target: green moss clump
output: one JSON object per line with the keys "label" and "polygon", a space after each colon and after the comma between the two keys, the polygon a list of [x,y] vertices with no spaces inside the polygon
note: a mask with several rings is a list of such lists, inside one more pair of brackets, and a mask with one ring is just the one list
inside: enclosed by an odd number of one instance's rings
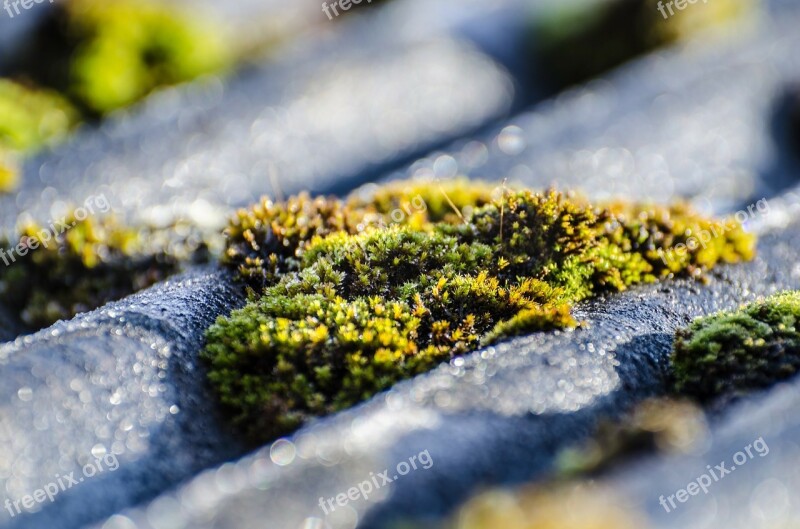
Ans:
{"label": "green moss clump", "polygon": [[184,230],[145,228],[139,230],[123,225],[111,215],[98,220],[89,217],[79,220],[71,213],[62,222],[68,228],[60,234],[56,229],[29,224],[21,228],[17,244],[11,244],[6,240],[0,241],[0,301],[17,313],[22,321],[34,329],[48,326],[60,319],[67,319],[79,313],[93,309],[147,287],[178,271],[182,262],[189,260],[202,261],[206,259],[205,242],[195,233],[178,236],[176,232]]}
{"label": "green moss clump", "polygon": [[[574,303],[601,292],[615,291],[679,274],[695,276],[718,263],[752,258],[755,239],[733,223],[706,219],[680,205],[669,207],[613,204],[600,209],[575,196],[555,192],[505,191],[496,194],[487,184],[454,181],[446,184],[401,182],[342,200],[298,196],[278,205],[267,200],[238,213],[226,233],[229,240],[224,262],[237,270],[251,290],[251,303],[210,327],[203,356],[210,366],[210,379],[239,424],[246,425],[256,441],[287,432],[308,420],[355,404],[405,378],[424,371],[452,357],[515,334],[576,326],[570,310]],[[706,246],[676,247],[702,231],[714,234]],[[364,222],[376,214],[381,222]]]}
{"label": "green moss clump", "polygon": [[690,326],[677,332],[671,361],[675,375],[675,385],[678,392],[694,396],[704,401],[723,395],[735,395],[766,387],[796,374],[800,367],[800,290],[777,294],[750,304],[732,312],[723,312],[695,320]]}
{"label": "green moss clump", "polygon": [[57,94],[46,90],[34,89],[13,81],[0,78],[0,192],[13,190],[18,178],[16,158],[60,141],[77,122],[77,113],[68,102]]}
{"label": "green moss clump", "polygon": [[42,26],[39,35],[27,58],[17,67],[17,74],[31,77],[38,82],[67,94],[84,110],[93,115],[102,115],[140,100],[155,88],[187,81],[202,75],[223,70],[232,62],[231,45],[217,27],[192,14],[165,3],[122,1],[109,2],[101,0],[68,0],[54,8],[51,18]]}

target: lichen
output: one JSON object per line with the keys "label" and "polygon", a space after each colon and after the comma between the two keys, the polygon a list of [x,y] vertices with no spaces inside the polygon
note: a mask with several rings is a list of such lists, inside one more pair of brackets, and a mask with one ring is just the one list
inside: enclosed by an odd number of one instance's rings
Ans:
{"label": "lichen", "polygon": [[751,303],[735,311],[719,313],[697,319],[688,327],[677,331],[671,360],[674,372],[676,391],[706,401],[723,395],[733,396],[766,387],[796,374],[800,366],[800,291],[788,291]]}
{"label": "lichen", "polygon": [[0,299],[6,307],[14,311],[25,324],[34,329],[45,327],[60,319],[67,319],[81,312],[93,309],[149,286],[178,271],[183,263],[189,261],[202,261],[207,258],[204,240],[190,229],[134,228],[125,225],[112,216],[98,218],[70,213],[62,221],[66,230],[29,223],[22,227],[16,245],[0,239]]}
{"label": "lichen", "polygon": [[220,71],[228,66],[231,60],[230,46],[218,27],[191,13],[166,3],[125,1],[111,2],[100,0],[69,0],[57,6],[48,21],[42,26],[39,37],[18,72],[69,95],[82,109],[98,116],[136,102],[157,87],[187,81],[204,74]]}
{"label": "lichen", "polygon": [[[227,231],[228,245],[223,262],[236,270],[251,290],[250,304],[211,326],[203,356],[210,366],[210,380],[238,423],[260,440],[290,431],[309,419],[351,406],[407,377],[418,374],[452,357],[516,334],[577,326],[570,309],[574,303],[598,293],[620,291],[630,286],[679,275],[697,276],[718,263],[752,258],[755,240],[732,221],[713,221],[696,214],[683,205],[663,206],[620,204],[597,207],[574,195],[493,189],[488,184],[452,181],[445,183],[398,182],[365,194],[359,191],[344,200],[298,196],[279,204],[267,200],[238,213]],[[676,248],[701,231],[713,234],[707,244]],[[364,222],[377,214],[379,222]],[[407,214],[391,216],[397,208]]]}
{"label": "lichen", "polygon": [[77,122],[77,113],[67,101],[56,93],[47,90],[37,89],[6,79],[0,79],[0,192],[12,191],[17,184],[19,158],[60,141]]}

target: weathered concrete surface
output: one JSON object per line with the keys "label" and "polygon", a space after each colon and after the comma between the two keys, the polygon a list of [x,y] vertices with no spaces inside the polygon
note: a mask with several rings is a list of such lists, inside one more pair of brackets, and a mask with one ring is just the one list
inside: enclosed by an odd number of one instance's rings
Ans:
{"label": "weathered concrete surface", "polygon": [[226,314],[244,302],[227,273],[203,269],[185,274],[123,300],[0,346],[0,495],[1,501],[19,499],[73,471],[80,477],[81,467],[105,453],[116,454],[120,465],[116,471],[101,473],[37,506],[38,512],[10,516],[8,509],[0,510],[0,527],[70,529],[106,516],[122,508],[145,500],[210,466],[242,453],[242,448],[227,434],[208,394],[204,371],[197,360],[205,329],[221,314]]}

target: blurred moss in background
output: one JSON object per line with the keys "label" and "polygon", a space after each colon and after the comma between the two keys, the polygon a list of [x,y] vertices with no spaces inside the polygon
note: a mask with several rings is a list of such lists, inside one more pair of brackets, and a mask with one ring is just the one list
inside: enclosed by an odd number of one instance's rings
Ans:
{"label": "blurred moss in background", "polygon": [[0,192],[12,190],[17,182],[18,164],[21,158],[65,138],[68,131],[82,120],[95,120],[113,111],[135,103],[158,87],[185,82],[206,74],[224,71],[234,62],[232,45],[220,27],[195,15],[163,3],[123,1],[83,0],[68,0],[51,8],[24,52],[11,67],[12,79],[0,79]]}
{"label": "blurred moss in background", "polygon": [[533,56],[540,66],[539,73],[545,77],[542,81],[556,90],[588,80],[631,59],[665,45],[693,37],[700,32],[722,26],[757,12],[758,0],[700,0],[684,4],[688,0],[679,0],[685,7],[681,10],[676,8],[672,0],[568,0],[539,13],[532,19],[530,44]]}
{"label": "blurred moss in background", "polygon": [[78,117],[77,112],[67,100],[54,91],[33,88],[5,79],[0,79],[0,191],[12,190],[17,181],[17,163],[21,156],[60,141],[77,121]]}
{"label": "blurred moss in background", "polygon": [[220,71],[231,63],[231,54],[221,31],[210,22],[166,4],[147,2],[88,0],[70,0],[56,7],[40,29],[32,46],[17,68],[18,73],[64,93],[88,115],[99,116],[136,102],[157,87],[187,81],[204,74]]}
{"label": "blurred moss in background", "polygon": [[39,42],[59,47],[47,49],[46,57],[65,53],[69,55],[67,71],[59,71],[60,67],[50,68],[52,62],[46,62],[44,71],[39,72],[42,81],[69,94],[78,104],[91,112],[103,114],[136,102],[158,86],[174,84],[224,69],[231,59],[224,37],[214,25],[193,15],[162,4],[143,2],[109,2],[101,0],[71,0],[63,5],[52,22],[56,31],[48,34]]}

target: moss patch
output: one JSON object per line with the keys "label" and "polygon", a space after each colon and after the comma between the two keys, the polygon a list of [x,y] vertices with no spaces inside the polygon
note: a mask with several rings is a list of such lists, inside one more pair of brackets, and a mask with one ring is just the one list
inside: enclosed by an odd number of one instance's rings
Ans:
{"label": "moss patch", "polygon": [[[601,292],[610,292],[680,274],[695,276],[718,263],[752,258],[755,240],[732,221],[709,221],[680,204],[669,207],[615,204],[600,208],[570,194],[494,190],[486,184],[452,181],[445,184],[403,182],[340,200],[302,195],[279,204],[267,200],[237,214],[227,232],[226,265],[236,268],[253,293],[247,306],[209,328],[203,357],[210,365],[210,379],[237,423],[246,427],[255,440],[267,439],[294,429],[306,420],[354,405],[404,379],[478,347],[515,334],[576,326],[570,311],[574,303]],[[715,235],[706,247],[677,248],[702,230]],[[368,216],[377,216],[378,222],[364,223]],[[398,208],[407,214],[391,216]]]}
{"label": "moss patch", "polygon": [[32,88],[19,83],[0,78],[0,192],[13,190],[18,178],[18,158],[22,155],[33,152],[62,140],[77,121],[77,112],[64,98],[51,91]]}
{"label": "moss patch", "polygon": [[722,395],[735,395],[766,387],[796,374],[800,366],[800,291],[781,293],[745,306],[734,312],[723,312],[695,320],[688,328],[677,331],[672,358],[672,363],[675,374],[677,391],[706,400]]}
{"label": "moss patch", "polygon": [[205,244],[199,236],[186,227],[179,229],[132,228],[120,223],[111,215],[98,220],[89,217],[79,220],[71,213],[62,222],[69,227],[66,231],[30,224],[21,228],[17,244],[0,241],[0,300],[19,315],[21,320],[33,328],[45,327],[60,319],[67,319],[81,312],[90,310],[149,286],[178,271],[182,262],[189,260],[201,261],[206,259]]}
{"label": "moss patch", "polygon": [[19,72],[67,94],[85,110],[98,115],[132,104],[157,87],[187,81],[203,74],[217,71],[227,66],[231,60],[229,46],[217,28],[194,15],[163,3],[122,1],[108,2],[101,0],[69,0],[53,9],[51,18],[42,28],[35,46]]}

